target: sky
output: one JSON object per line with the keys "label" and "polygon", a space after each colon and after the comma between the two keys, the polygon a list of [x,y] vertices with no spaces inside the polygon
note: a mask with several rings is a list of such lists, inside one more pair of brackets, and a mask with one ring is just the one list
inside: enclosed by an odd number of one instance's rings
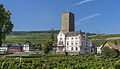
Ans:
{"label": "sky", "polygon": [[78,31],[81,29],[82,31],[87,32],[93,33],[106,34],[120,34],[120,0],[0,0],[0,4],[1,2],[3,4],[5,9],[8,10],[10,10],[12,14],[11,16],[11,20],[14,25],[13,31],[42,31],[51,30],[51,28],[54,28],[56,30],[60,30],[61,28],[61,16],[62,12],[71,12],[75,14],[75,30]]}

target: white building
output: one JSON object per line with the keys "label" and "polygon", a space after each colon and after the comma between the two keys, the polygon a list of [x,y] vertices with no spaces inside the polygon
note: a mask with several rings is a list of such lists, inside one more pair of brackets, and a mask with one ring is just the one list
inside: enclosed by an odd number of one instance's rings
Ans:
{"label": "white building", "polygon": [[74,20],[74,14],[71,12],[64,12],[63,11],[62,16],[61,20],[62,18],[61,23],[61,30],[57,36],[57,41],[58,39],[57,44],[54,45],[53,50],[54,52],[59,53],[64,53],[65,52],[79,54],[77,53],[86,54],[84,53],[88,54],[86,53],[91,53],[93,49],[91,48],[93,48],[92,45],[91,40],[85,35],[81,34],[81,32],[75,32],[75,29],[74,24],[75,26],[74,22],[75,18]]}
{"label": "white building", "polygon": [[26,42],[23,46],[23,51],[26,52],[34,51],[35,49],[35,43]]}
{"label": "white building", "polygon": [[78,53],[85,54],[86,53],[87,54],[92,52],[91,48],[92,46],[91,40],[85,35],[83,35],[79,32],[69,32],[64,34],[62,31],[60,31],[57,37],[58,40],[56,45],[53,47],[53,51],[57,53],[61,53],[67,51],[65,52],[72,53]]}
{"label": "white building", "polygon": [[2,43],[2,46],[0,47],[0,51],[7,51],[11,45],[7,43]]}
{"label": "white building", "polygon": [[0,47],[0,51],[7,51],[8,49],[8,47]]}

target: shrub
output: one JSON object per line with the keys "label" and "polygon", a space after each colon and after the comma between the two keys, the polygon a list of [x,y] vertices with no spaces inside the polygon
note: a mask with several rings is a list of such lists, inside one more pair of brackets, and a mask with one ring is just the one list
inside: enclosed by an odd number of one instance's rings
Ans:
{"label": "shrub", "polygon": [[114,57],[118,56],[118,53],[113,49],[108,48],[110,47],[103,47],[102,52],[101,51],[102,56],[107,57]]}

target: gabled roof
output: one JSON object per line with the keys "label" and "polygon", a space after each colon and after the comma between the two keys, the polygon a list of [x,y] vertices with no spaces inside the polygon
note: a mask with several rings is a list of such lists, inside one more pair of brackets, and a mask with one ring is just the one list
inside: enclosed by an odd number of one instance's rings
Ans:
{"label": "gabled roof", "polygon": [[107,42],[109,45],[110,46],[114,49],[116,50],[120,50],[120,47],[118,47],[114,44],[107,41],[103,44],[102,48]]}

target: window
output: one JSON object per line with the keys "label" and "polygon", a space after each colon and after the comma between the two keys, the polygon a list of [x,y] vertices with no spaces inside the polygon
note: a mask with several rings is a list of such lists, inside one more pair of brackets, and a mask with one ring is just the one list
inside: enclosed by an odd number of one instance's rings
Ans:
{"label": "window", "polygon": [[73,47],[71,47],[71,51],[73,51]]}
{"label": "window", "polygon": [[71,41],[71,45],[73,45],[73,41]]}
{"label": "window", "polygon": [[73,43],[70,44],[73,45]]}
{"label": "window", "polygon": [[59,45],[63,45],[63,41],[59,41]]}
{"label": "window", "polygon": [[69,45],[69,41],[67,41],[67,45]]}
{"label": "window", "polygon": [[74,39],[72,38],[71,38],[72,40]]}
{"label": "window", "polygon": [[60,43],[63,44],[63,43],[64,42]]}
{"label": "window", "polygon": [[62,40],[62,38],[59,39]]}
{"label": "window", "polygon": [[78,43],[79,42],[75,41],[75,45],[78,45]]}
{"label": "window", "polygon": [[69,38],[66,38],[66,40],[69,40]]}
{"label": "window", "polygon": [[78,47],[76,47],[76,50],[78,50]]}
{"label": "window", "polygon": [[75,44],[78,45],[78,43]]}
{"label": "window", "polygon": [[76,39],[78,39],[77,36]]}
{"label": "window", "polygon": [[59,35],[62,36],[62,33]]}

